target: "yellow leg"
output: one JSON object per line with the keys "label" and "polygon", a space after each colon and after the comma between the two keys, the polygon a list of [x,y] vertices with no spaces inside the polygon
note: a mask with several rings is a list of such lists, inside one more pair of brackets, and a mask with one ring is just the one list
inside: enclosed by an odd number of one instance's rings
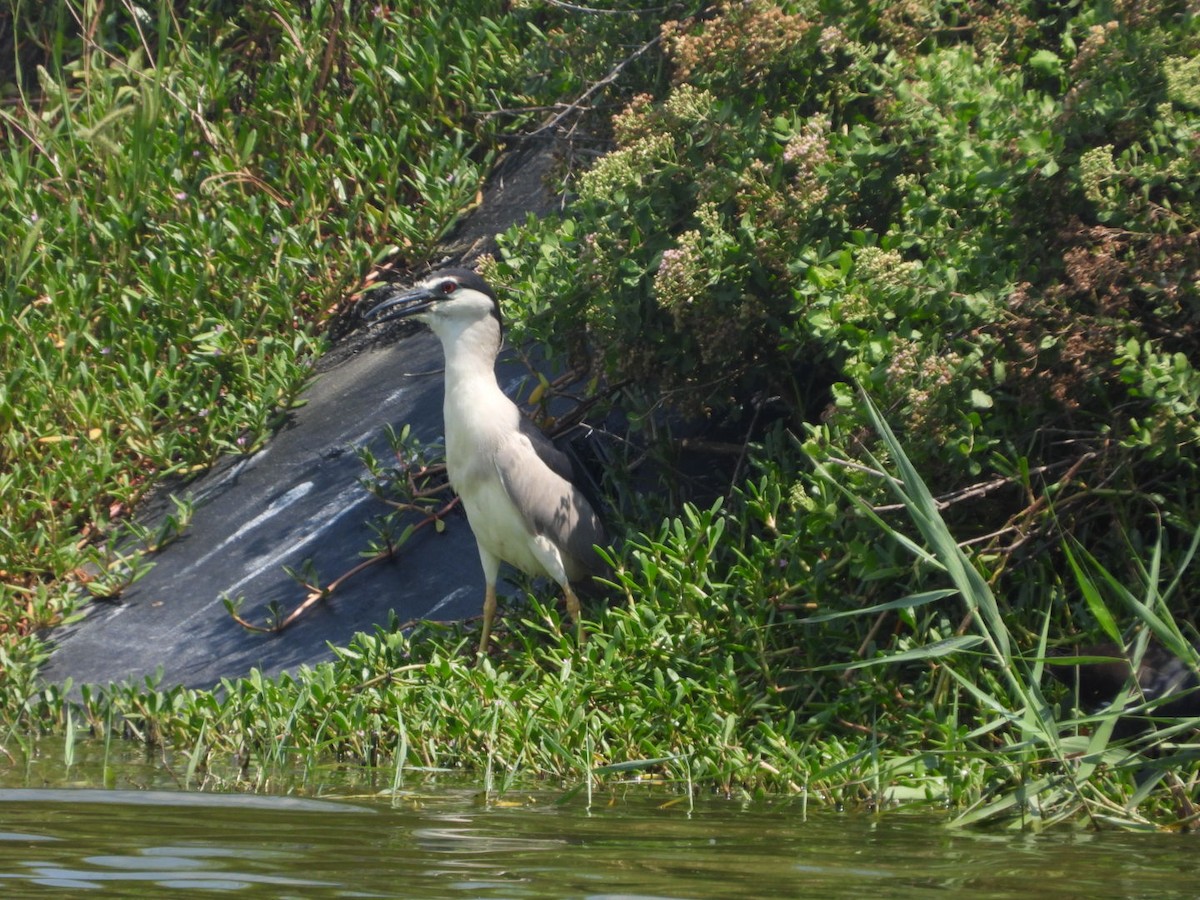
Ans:
{"label": "yellow leg", "polygon": [[586,634],[582,622],[582,614],[580,601],[568,583],[564,588],[567,609],[572,621],[577,625],[578,643],[581,645],[586,642]]}
{"label": "yellow leg", "polygon": [[496,588],[494,584],[487,584],[483,608],[483,623],[478,654],[482,656],[486,654],[490,638],[493,621],[497,606]]}

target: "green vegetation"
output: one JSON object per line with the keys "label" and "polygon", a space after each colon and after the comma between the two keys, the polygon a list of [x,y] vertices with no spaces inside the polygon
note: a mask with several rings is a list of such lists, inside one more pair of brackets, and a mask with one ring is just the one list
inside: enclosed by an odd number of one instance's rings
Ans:
{"label": "green vegetation", "polygon": [[322,345],[322,330],[378,262],[404,267],[424,261],[463,209],[471,205],[495,151],[501,122],[519,129],[533,113],[498,114],[540,105],[601,74],[580,46],[596,37],[586,28],[570,40],[545,36],[543,15],[503,15],[504,3],[445,4],[409,13],[360,4],[280,2],[239,4],[138,5],[79,2],[11,5],[8,18],[16,43],[1,120],[4,281],[0,325],[0,562],[0,652],[18,664],[37,650],[22,638],[70,614],[75,580],[91,578],[97,594],[112,595],[137,574],[137,565],[116,552],[131,507],[166,476],[202,470],[222,453],[249,453],[260,447],[301,391]]}
{"label": "green vegetation", "polygon": [[[585,110],[592,130],[611,129],[611,152],[570,176],[576,195],[561,215],[510,230],[483,271],[504,290],[513,343],[536,341],[593,378],[596,404],[620,409],[630,425],[607,475],[628,538],[615,555],[614,600],[593,612],[588,645],[578,649],[544,596],[508,610],[495,657],[475,664],[463,627],[382,625],[327,664],[272,681],[253,675],[211,693],[139,684],[87,690],[74,710],[58,688],[34,689],[28,640],[10,644],[4,711],[12,744],[50,727],[128,733],[186,758],[188,778],[260,785],[329,757],[384,769],[396,783],[420,767],[461,767],[498,789],[542,776],[582,787],[638,769],[680,785],[736,792],[806,791],[823,801],[858,805],[913,800],[949,803],[965,822],[1167,825],[1191,821],[1196,770],[1191,721],[1129,734],[1116,726],[1128,692],[1097,713],[1047,676],[1052,654],[1104,639],[1130,639],[1139,656],[1151,638],[1193,665],[1197,589],[1200,297],[1200,31],[1186,2],[746,2],[612,17],[537,5],[465,21],[451,10],[408,17],[351,4],[306,8],[258,0],[227,21],[215,12],[42,23],[45,73],[4,116],[7,263],[3,350],[4,625],[12,634],[71,610],[64,585],[82,562],[137,573],[102,554],[118,518],[156,478],[257,446],[298,393],[324,321],[378,262],[419,263],[473,196],[501,131],[519,133],[531,119],[486,114],[571,100],[658,33],[663,37]],[[691,466],[681,432],[731,452]]]}

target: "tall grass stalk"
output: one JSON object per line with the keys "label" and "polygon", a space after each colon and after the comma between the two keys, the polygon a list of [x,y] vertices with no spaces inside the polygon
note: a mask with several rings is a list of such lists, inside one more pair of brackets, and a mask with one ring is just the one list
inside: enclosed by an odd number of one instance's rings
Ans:
{"label": "tall grass stalk", "polygon": [[396,717],[397,742],[393,762],[393,775],[391,791],[393,799],[397,798],[404,783],[404,769],[407,764],[408,756],[408,736],[404,721],[403,710],[397,705],[395,713]]}
{"label": "tall grass stalk", "polygon": [[[1076,722],[1059,718],[1041,688],[1051,615],[1047,606],[1035,647],[1027,655],[1017,651],[995,596],[975,565],[952,536],[928,489],[875,404],[864,392],[860,398],[897,473],[890,476],[879,459],[868,454],[875,468],[904,507],[929,549],[924,548],[886,523],[858,497],[845,493],[891,537],[906,547],[924,563],[946,574],[960,597],[975,635],[944,640],[864,661],[862,666],[919,660],[938,661],[944,672],[982,710],[995,716],[967,734],[968,741],[990,735],[1004,741],[1002,755],[1011,770],[1009,789],[981,793],[955,820],[959,826],[1000,819],[1038,828],[1080,813],[1112,822],[1115,811],[1097,784],[1105,773],[1136,765],[1138,756],[1110,745],[1121,715],[1131,713],[1129,690],[1114,698],[1105,711],[1091,719],[1087,736],[1074,737]],[[1195,665],[1196,648],[1183,636],[1163,601],[1182,573],[1164,593],[1157,590],[1161,542],[1153,547],[1145,577],[1147,596],[1141,600],[1078,545],[1067,551],[1073,574],[1094,615],[1109,634],[1124,644],[1092,572],[1145,624],[1133,655],[1135,669],[1152,634],[1173,653]],[[981,670],[978,665],[961,666],[957,659],[978,644],[986,648],[988,665]],[[946,596],[940,589],[889,604],[893,609]],[[1190,727],[1186,723],[1159,734],[1158,743]],[[1002,681],[978,680],[982,670],[1001,673]],[[829,483],[841,486],[823,463],[816,468]],[[1116,814],[1125,822],[1136,823],[1140,818],[1129,809]],[[1194,538],[1181,564],[1190,562],[1198,542]],[[944,750],[950,754],[967,752],[963,745]]]}

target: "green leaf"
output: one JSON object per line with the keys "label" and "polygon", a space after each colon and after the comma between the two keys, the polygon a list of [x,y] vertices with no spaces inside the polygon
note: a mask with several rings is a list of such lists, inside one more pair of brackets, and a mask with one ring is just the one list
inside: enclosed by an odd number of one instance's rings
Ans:
{"label": "green leaf", "polygon": [[615,763],[596,767],[591,770],[593,774],[610,774],[643,769],[681,759],[680,755],[667,756],[648,759],[632,760],[620,763]]}
{"label": "green leaf", "polygon": [[1042,49],[1034,53],[1029,60],[1029,64],[1032,69],[1046,75],[1060,75],[1063,70],[1063,62],[1053,51]]}
{"label": "green leaf", "polygon": [[818,667],[812,671],[823,671],[827,670],[846,671],[902,662],[926,660],[944,657],[975,647],[983,643],[983,638],[976,635],[963,635],[883,656],[854,662],[847,664],[841,663]]}
{"label": "green leaf", "polygon": [[798,621],[802,624],[813,624],[830,621],[847,617],[867,615],[894,609],[910,609],[956,594],[957,590],[947,588],[912,594],[895,600],[863,608],[842,611],[813,616]]}

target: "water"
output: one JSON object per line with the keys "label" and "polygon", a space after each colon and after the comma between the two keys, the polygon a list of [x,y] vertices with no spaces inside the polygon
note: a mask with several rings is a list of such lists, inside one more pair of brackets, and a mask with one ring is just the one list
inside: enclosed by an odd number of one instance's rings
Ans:
{"label": "water", "polygon": [[[1041,835],[950,829],[936,816],[893,812],[878,816],[805,811],[798,801],[747,803],[709,798],[694,803],[637,786],[595,796],[590,808],[581,794],[564,803],[558,793],[513,793],[487,802],[477,791],[429,782],[409,786],[392,798],[365,793],[333,799],[163,790],[175,775],[149,763],[107,772],[115,788],[37,787],[48,771],[0,767],[0,897],[82,896],[84,892],[123,897],[178,896],[480,898],[704,898],[805,897],[829,898],[963,896],[977,898],[1194,897],[1195,836],[1174,834],[1095,833],[1065,829]],[[53,784],[69,783],[70,772],[57,771]]]}
{"label": "water", "polygon": [[1168,898],[1194,896],[1194,838],[1185,835],[1058,832],[1044,836],[953,831],[928,817],[822,813],[803,818],[798,805],[707,800],[690,811],[657,798],[630,796],[587,809],[582,801],[559,805],[544,796],[487,804],[474,791],[442,790],[402,795],[396,803],[157,791],[44,789],[0,789],[0,894],[6,897],[58,896],[93,889],[111,896],[231,894],[281,897],[539,898],[686,898],[928,896],[932,891],[978,898],[1107,896]]}

